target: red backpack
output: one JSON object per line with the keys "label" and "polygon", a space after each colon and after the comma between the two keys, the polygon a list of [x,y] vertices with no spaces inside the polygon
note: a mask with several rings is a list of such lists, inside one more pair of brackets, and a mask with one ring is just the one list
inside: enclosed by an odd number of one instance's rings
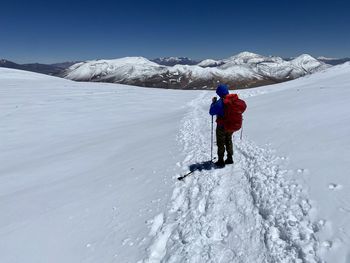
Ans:
{"label": "red backpack", "polygon": [[239,130],[242,126],[242,114],[246,109],[247,107],[245,101],[239,99],[237,94],[227,94],[223,100],[224,106],[224,114],[223,123],[225,131],[230,132],[234,132]]}

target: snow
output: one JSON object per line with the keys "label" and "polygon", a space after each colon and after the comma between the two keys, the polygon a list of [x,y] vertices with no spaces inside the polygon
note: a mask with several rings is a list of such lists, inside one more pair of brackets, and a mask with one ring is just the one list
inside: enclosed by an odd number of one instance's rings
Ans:
{"label": "snow", "polygon": [[320,56],[316,58],[319,60],[336,60],[340,58],[328,57]]}
{"label": "snow", "polygon": [[203,67],[213,67],[218,65],[221,64],[221,61],[212,59],[207,59],[203,60],[199,63],[196,65]]}
{"label": "snow", "polygon": [[316,67],[317,68],[319,67],[323,64],[321,62],[307,54],[303,54],[292,60],[290,63],[295,66],[304,70],[309,73],[312,73]]}
{"label": "snow", "polygon": [[[292,262],[298,258],[307,262],[317,262],[317,242],[315,238],[312,223],[308,219],[309,208],[308,201],[299,191],[301,186],[286,180],[284,176],[288,171],[280,167],[284,158],[276,156],[268,150],[260,148],[251,142],[241,142],[236,140],[237,149],[234,157],[236,165],[220,170],[195,172],[195,174],[176,184],[173,194],[171,207],[165,217],[164,224],[158,232],[150,249],[149,257],[143,262]],[[208,159],[209,140],[210,126],[208,122],[207,110],[209,93],[205,92],[189,104],[191,108],[182,126],[180,137],[187,155],[181,166],[186,168],[191,164]],[[163,246],[158,245],[161,239]]]}
{"label": "snow", "polygon": [[235,81],[246,80],[266,79],[267,78],[285,80],[286,77],[297,78],[304,75],[325,69],[327,65],[308,55],[302,55],[291,61],[286,61],[279,57],[268,57],[248,52],[242,52],[237,55],[231,57],[227,59],[215,61],[213,60],[205,60],[197,65],[187,65],[161,66],[142,57],[129,57],[112,60],[106,60],[88,61],[71,66],[65,73],[65,78],[73,80],[88,81],[100,81],[133,84],[134,80],[142,81],[163,78],[167,73],[185,76],[194,80],[204,80],[222,78]]}
{"label": "snow", "polygon": [[164,67],[161,66],[142,57],[127,57],[118,59],[110,60],[103,60],[89,61],[75,64],[68,69],[68,73],[66,78],[74,80],[88,80],[92,79],[96,77],[99,78],[112,75],[113,77],[120,78],[128,78],[132,79],[135,77],[141,77],[147,75],[153,75],[160,70],[164,72]]}
{"label": "snow", "polygon": [[[350,120],[350,110],[348,106],[350,102],[349,86],[350,76],[350,64],[347,63],[322,72],[287,83],[280,84],[277,92],[270,95],[259,96],[248,100],[249,105],[255,105],[248,112],[246,116],[246,133],[254,133],[254,140],[262,145],[269,143],[272,148],[278,149],[279,153],[288,157],[290,174],[301,179],[308,190],[311,200],[315,200],[314,209],[318,211],[320,217],[326,221],[327,233],[322,233],[322,237],[332,240],[335,255],[330,256],[329,262],[348,262],[350,258],[350,253],[349,249],[339,249],[345,244],[349,248],[350,218],[349,210],[350,196],[346,188],[350,187],[347,176],[349,168],[350,139],[349,141],[350,128],[348,124]],[[254,132],[259,122],[259,132]]]}
{"label": "snow", "polygon": [[190,58],[186,57],[162,57],[155,59],[158,60],[162,62],[174,62],[172,63],[179,62],[177,63],[184,61],[193,61]]}
{"label": "snow", "polygon": [[[240,91],[239,95],[247,101],[248,109],[244,116],[243,140],[239,140],[239,132],[234,137],[234,164],[223,169],[195,172],[181,182],[176,178],[186,173],[190,165],[208,160],[210,156],[210,139],[211,119],[208,113],[208,107],[214,92],[149,89],[114,84],[82,83],[16,70],[0,69],[0,109],[2,113],[0,127],[0,193],[1,197],[0,240],[0,263],[29,262],[258,262],[322,262],[347,263],[350,259],[350,199],[348,178],[350,143],[350,107],[350,62],[302,78],[281,84]],[[177,70],[182,70],[184,66],[176,66]]]}
{"label": "snow", "polygon": [[33,262],[136,262],[143,254],[146,247],[149,230],[145,222],[165,209],[167,195],[171,195],[172,180],[168,175],[174,173],[174,166],[180,153],[175,139],[180,121],[185,111],[183,104],[191,100],[195,93],[187,92],[142,89],[133,87],[109,84],[79,83],[43,75],[5,69],[0,69],[0,106],[1,110],[0,135],[0,194],[1,198],[0,237],[0,263]]}
{"label": "snow", "polygon": [[[250,69],[250,75],[254,75],[256,79],[260,76],[264,76],[277,79],[283,79],[289,76],[293,78],[297,78],[301,76],[319,71],[324,69],[328,67],[328,66],[309,55],[305,54],[299,56],[291,61],[286,61],[279,57],[267,57],[252,53],[248,52],[243,52],[224,60],[224,64],[218,68],[223,69],[234,69],[233,72],[238,68],[243,68],[244,65],[248,71]],[[246,75],[249,75],[249,73],[245,73],[240,75],[243,77]]]}
{"label": "snow", "polygon": [[230,62],[235,62],[236,64],[251,63],[256,63],[262,61],[263,61],[267,58],[261,55],[250,52],[245,51],[240,53],[229,58],[224,60],[225,63]]}

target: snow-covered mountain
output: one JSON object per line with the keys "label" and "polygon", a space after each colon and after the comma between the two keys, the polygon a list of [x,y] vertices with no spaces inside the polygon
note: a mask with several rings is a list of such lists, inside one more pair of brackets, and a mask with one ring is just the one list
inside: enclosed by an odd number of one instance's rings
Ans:
{"label": "snow-covered mountain", "polygon": [[322,56],[317,58],[318,60],[331,65],[337,65],[342,64],[346,62],[350,61],[350,58],[349,57],[343,58],[330,58]]}
{"label": "snow-covered mountain", "polygon": [[[238,91],[239,96],[247,102],[248,107],[244,115],[244,129],[241,141],[239,133],[234,134],[234,164],[221,169],[196,171],[180,183],[176,177],[188,172],[189,168],[210,158],[211,120],[208,109],[215,91],[192,91],[153,89],[106,83],[82,83],[31,72],[0,68],[0,110],[1,114],[0,139],[0,263],[13,263],[148,262],[292,263],[348,263],[350,252],[350,186],[349,177],[350,163],[350,62],[301,78],[276,85]],[[144,60],[135,58],[140,68],[156,66]],[[295,64],[308,68],[304,60],[298,59]]]}
{"label": "snow-covered mountain", "polygon": [[198,62],[191,59],[192,58],[184,57],[162,57],[150,60],[160,65],[171,66],[178,65],[176,64],[183,65],[194,65],[198,63]]}
{"label": "snow-covered mountain", "polygon": [[67,69],[63,75],[65,78],[78,81],[91,81],[119,83],[148,87],[188,89],[214,88],[218,82],[226,83],[237,88],[242,88],[258,86],[265,84],[271,84],[297,78],[329,67],[328,65],[308,55],[302,55],[291,61],[286,61],[279,57],[268,57],[248,52],[243,52],[226,59],[218,61],[210,60],[205,60],[197,65],[186,65],[164,66],[148,60],[142,57],[129,57],[111,60],[103,60],[89,61],[76,64]]}
{"label": "snow-covered mountain", "polygon": [[199,63],[196,65],[203,67],[216,67],[221,65],[225,63],[224,62],[220,60],[208,59],[204,59],[206,60],[203,60]]}
{"label": "snow-covered mountain", "polygon": [[121,83],[132,81],[146,81],[151,76],[153,76],[159,72],[163,69],[166,69],[166,67],[150,61],[148,59],[141,57],[127,57],[118,59],[110,60],[100,60],[94,61],[82,62],[75,64],[68,68],[65,77],[73,80],[88,81],[92,80],[95,81],[99,81]]}

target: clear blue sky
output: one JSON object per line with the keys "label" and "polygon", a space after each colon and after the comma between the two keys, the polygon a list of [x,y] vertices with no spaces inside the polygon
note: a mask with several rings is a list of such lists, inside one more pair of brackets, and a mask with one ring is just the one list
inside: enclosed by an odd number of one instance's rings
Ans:
{"label": "clear blue sky", "polygon": [[343,0],[321,1],[312,0],[234,1],[193,1],[189,0],[159,1],[152,0],[138,1],[112,1],[108,0],[98,1],[83,0],[79,1],[66,1],[11,0],[1,2],[0,17],[0,58],[6,58],[18,62],[40,62],[45,63],[102,58],[114,58],[126,56],[143,56],[149,58],[164,56],[187,56],[195,59],[212,58],[224,58],[242,51],[250,51],[266,55],[277,55],[285,57],[308,53],[315,56],[324,56],[339,57],[350,56],[350,1]]}

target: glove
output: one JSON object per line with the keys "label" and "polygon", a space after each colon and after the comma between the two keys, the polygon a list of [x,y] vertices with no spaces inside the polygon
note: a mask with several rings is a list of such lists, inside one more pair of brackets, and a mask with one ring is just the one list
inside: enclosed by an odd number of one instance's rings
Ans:
{"label": "glove", "polygon": [[212,103],[216,103],[217,101],[217,97],[213,97],[212,99]]}

